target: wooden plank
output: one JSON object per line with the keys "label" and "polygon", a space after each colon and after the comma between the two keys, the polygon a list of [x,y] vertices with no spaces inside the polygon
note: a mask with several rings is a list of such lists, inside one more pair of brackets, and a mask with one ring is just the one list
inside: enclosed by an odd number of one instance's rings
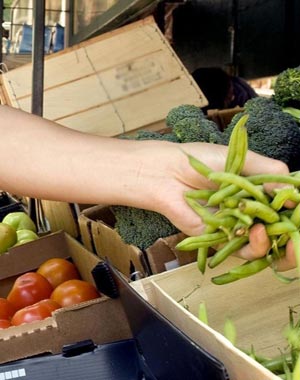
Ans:
{"label": "wooden plank", "polygon": [[[192,104],[202,107],[207,104],[205,97],[162,34],[152,17],[148,18],[117,30],[97,37],[45,58],[44,117],[74,129],[100,135],[113,136],[150,126],[154,127],[162,122],[171,108],[184,103]],[[31,87],[32,65],[28,64],[3,74],[2,82],[12,106],[30,112],[31,102]]]}

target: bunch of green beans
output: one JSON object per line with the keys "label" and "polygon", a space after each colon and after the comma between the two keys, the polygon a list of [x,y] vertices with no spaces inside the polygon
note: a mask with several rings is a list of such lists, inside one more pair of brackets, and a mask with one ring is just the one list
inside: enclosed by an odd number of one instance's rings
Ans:
{"label": "bunch of green beans", "polygon": [[[216,172],[203,163],[192,156],[188,155],[189,163],[196,171],[218,185],[218,190],[201,189],[185,192],[185,199],[190,206],[201,218],[206,227],[204,232],[201,236],[187,237],[175,247],[182,251],[198,250],[197,261],[199,270],[204,273],[207,266],[214,268],[249,242],[249,230],[255,223],[263,223],[271,242],[271,247],[269,251],[264,257],[246,262],[221,275],[212,278],[212,282],[219,285],[229,283],[255,274],[270,266],[282,281],[289,282],[294,280],[278,274],[276,270],[276,260],[280,259],[285,253],[285,247],[290,238],[293,242],[298,268],[300,272],[300,171],[284,175],[262,174],[250,176],[241,175],[244,165],[248,148],[248,138],[246,126],[248,115],[244,115],[235,125],[230,138],[224,172]],[[272,196],[263,189],[265,183],[278,183],[282,186],[274,190]],[[285,208],[286,201],[292,201],[295,208]]]}

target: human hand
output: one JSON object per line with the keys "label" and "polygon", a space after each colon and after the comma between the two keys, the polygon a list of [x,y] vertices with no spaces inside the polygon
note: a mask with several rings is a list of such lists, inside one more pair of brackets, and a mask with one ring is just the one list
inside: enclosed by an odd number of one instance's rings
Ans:
{"label": "human hand", "polygon": [[[182,196],[184,191],[194,189],[212,189],[216,186],[200,175],[192,169],[189,164],[186,167],[186,161],[181,157],[182,162],[178,161],[175,172],[176,181],[166,197],[167,203],[156,202],[162,208],[158,211],[166,215],[171,221],[175,225],[182,231],[191,236],[200,235],[205,227],[198,215],[196,215],[192,209],[188,208],[185,201]],[[182,147],[184,151],[197,158],[216,171],[223,171],[227,152],[227,147],[218,145],[204,144],[184,144]],[[269,250],[271,246],[270,240],[263,225],[257,224],[250,229],[249,236],[249,243],[236,253],[241,257],[247,260],[252,260],[256,258],[263,257]],[[252,175],[261,173],[278,174],[289,174],[287,166],[282,162],[261,156],[252,152],[248,152],[243,174],[246,175]],[[277,269],[281,271],[295,267],[296,263],[292,242],[288,242],[286,250],[286,255],[276,262]],[[275,184],[268,184],[265,190],[270,192],[272,188],[280,186]],[[158,195],[162,195],[161,190]]]}

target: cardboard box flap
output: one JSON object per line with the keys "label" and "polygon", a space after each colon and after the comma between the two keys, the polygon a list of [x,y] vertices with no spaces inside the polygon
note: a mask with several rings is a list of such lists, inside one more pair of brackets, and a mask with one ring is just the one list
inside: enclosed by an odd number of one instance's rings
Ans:
{"label": "cardboard box flap", "polygon": [[[288,285],[281,282],[275,277],[271,269],[267,269],[253,276],[225,285],[214,285],[211,281],[211,277],[225,272],[234,266],[239,265],[245,261],[231,256],[225,262],[213,269],[208,269],[204,277],[199,271],[195,262],[194,263],[131,283],[140,293],[168,319],[197,343],[208,350],[226,365],[231,380],[250,380],[254,379],[267,380],[279,378],[239,350],[250,350],[252,344],[257,355],[268,357],[273,357],[278,355],[280,349],[284,350],[287,343],[283,334],[284,328],[289,324],[289,307],[299,305],[300,289],[297,281]],[[236,348],[222,335],[226,318],[230,318],[236,327],[237,334]],[[208,315],[208,327],[197,319],[200,302],[205,302]],[[284,274],[294,278],[296,273],[292,270]]]}

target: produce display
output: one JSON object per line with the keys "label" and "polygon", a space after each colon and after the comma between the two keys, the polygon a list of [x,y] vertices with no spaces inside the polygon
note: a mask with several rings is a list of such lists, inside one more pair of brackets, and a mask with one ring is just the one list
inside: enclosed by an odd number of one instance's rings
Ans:
{"label": "produce display", "polygon": [[6,298],[0,298],[0,329],[19,325],[44,319],[51,316],[53,311],[63,307],[70,306],[86,301],[97,298],[101,296],[96,287],[86,281],[82,280],[76,267],[71,261],[61,258],[53,258],[43,262],[36,271],[27,272],[17,277],[12,286]]}
{"label": "produce display", "polygon": [[8,249],[14,246],[19,245],[38,239],[39,237],[36,232],[36,227],[34,223],[27,213],[20,211],[16,212],[12,212],[6,215],[2,220],[0,224],[0,254],[7,252]]}
{"label": "produce display", "polygon": [[[193,142],[205,142],[215,144],[228,145],[233,129],[238,121],[247,113],[248,117],[246,126],[247,130],[247,143],[250,150],[272,158],[278,159],[286,163],[291,171],[300,170],[300,108],[299,102],[300,96],[300,67],[285,70],[279,75],[275,85],[275,95],[270,99],[258,96],[247,101],[243,110],[235,115],[229,125],[222,132],[215,121],[210,121],[199,107],[188,104],[181,105],[170,110],[165,119],[167,130],[163,131],[153,131],[139,130],[133,135],[120,136],[119,138],[141,140],[162,140],[180,143]],[[178,233],[178,229],[174,226],[163,215],[151,211],[124,206],[112,206],[111,208],[116,220],[115,227],[120,236],[125,243],[135,245],[144,251],[158,239]]]}

